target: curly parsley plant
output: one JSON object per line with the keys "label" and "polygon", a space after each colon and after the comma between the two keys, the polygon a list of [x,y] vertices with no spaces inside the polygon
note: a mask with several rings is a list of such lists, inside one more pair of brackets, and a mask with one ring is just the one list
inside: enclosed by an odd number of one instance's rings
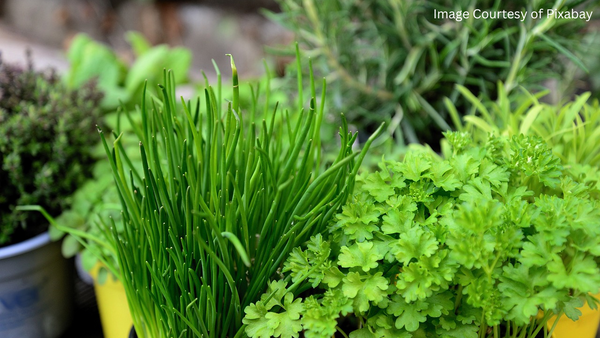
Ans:
{"label": "curly parsley plant", "polygon": [[284,279],[272,282],[262,299],[245,308],[245,332],[252,338],[284,337],[331,337],[338,332],[345,337],[441,337],[467,338],[488,337],[535,337],[538,333],[550,337],[552,329],[547,323],[552,316],[566,316],[575,320],[582,314],[576,309],[586,302],[595,308],[597,300],[588,294],[600,291],[600,212],[598,198],[598,181],[570,171],[541,139],[532,136],[490,137],[480,144],[473,142],[469,133],[446,133],[450,146],[450,155],[443,159],[431,151],[421,147],[408,153],[403,162],[383,161],[379,172],[362,175],[351,198],[330,228],[331,234],[327,236],[316,235],[302,248],[295,248],[284,265]]}

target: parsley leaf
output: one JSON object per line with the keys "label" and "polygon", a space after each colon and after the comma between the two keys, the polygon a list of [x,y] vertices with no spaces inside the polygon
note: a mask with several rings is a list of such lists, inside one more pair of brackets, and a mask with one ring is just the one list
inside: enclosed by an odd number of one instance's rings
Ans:
{"label": "parsley leaf", "polygon": [[346,268],[355,267],[361,267],[363,271],[367,272],[371,269],[375,268],[379,265],[378,260],[383,259],[383,256],[380,256],[377,251],[373,249],[374,244],[371,242],[364,242],[362,243],[355,243],[349,247],[345,246],[341,247],[341,252],[339,256],[338,263],[341,266]]}

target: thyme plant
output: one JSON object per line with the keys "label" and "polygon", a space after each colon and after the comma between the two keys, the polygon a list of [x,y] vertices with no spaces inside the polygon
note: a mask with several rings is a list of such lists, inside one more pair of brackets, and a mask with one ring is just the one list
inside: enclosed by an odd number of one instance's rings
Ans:
{"label": "thyme plant", "polygon": [[95,140],[89,136],[94,130],[94,125],[100,123],[101,119],[100,103],[102,94],[94,83],[89,82],[84,84],[77,90],[72,90],[63,85],[54,70],[35,71],[29,55],[27,67],[0,62],[0,246],[21,242],[48,230],[48,224],[41,215],[19,212],[15,207],[25,204],[37,204],[45,208],[51,216],[57,216],[70,207],[72,201],[69,196],[91,176],[92,168],[95,161],[92,152]]}
{"label": "thyme plant", "polygon": [[[123,168],[129,161],[117,134],[112,149],[101,132],[122,203],[124,231],[118,234],[115,223],[105,229],[113,233],[110,246],[114,247],[138,337],[233,337],[241,334],[243,308],[259,298],[292,249],[325,229],[328,222],[339,210],[351,193],[359,166],[377,132],[358,154],[351,149],[357,135],[349,133],[345,121],[340,130],[340,145],[337,157],[330,163],[321,163],[319,133],[324,111],[323,101],[318,105],[313,84],[309,107],[297,113],[279,109],[259,111],[256,103],[249,109],[240,106],[237,71],[232,58],[233,97],[226,108],[221,108],[221,84],[206,88],[203,98],[193,102],[181,100],[180,109],[176,103],[173,73],[166,73],[161,100],[141,101],[142,127],[135,130],[139,138],[143,169],[126,172]],[[254,122],[262,112],[262,122]]]}

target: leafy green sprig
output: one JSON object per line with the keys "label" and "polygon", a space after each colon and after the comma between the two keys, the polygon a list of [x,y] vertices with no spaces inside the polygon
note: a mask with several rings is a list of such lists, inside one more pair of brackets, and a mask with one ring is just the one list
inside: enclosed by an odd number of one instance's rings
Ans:
{"label": "leafy green sprig", "polygon": [[291,121],[289,110],[264,111],[263,120],[256,124],[247,117],[259,115],[256,103],[249,110],[240,108],[237,71],[232,58],[233,98],[225,109],[221,110],[220,88],[207,87],[203,98],[193,102],[182,101],[182,109],[176,109],[173,73],[166,75],[161,100],[148,104],[142,99],[142,128],[135,129],[139,138],[143,169],[126,173],[123,167],[129,161],[117,135],[112,150],[108,145],[105,135],[101,133],[122,202],[124,231],[119,234],[114,223],[106,230],[114,233],[110,245],[115,248],[122,281],[125,287],[136,331],[140,337],[234,337],[242,334],[242,309],[259,298],[291,250],[326,228],[326,224],[341,207],[353,189],[355,174],[373,138],[368,142],[359,154],[351,149],[357,135],[349,133],[345,122],[340,130],[340,151],[332,163],[320,163],[320,147],[314,146],[319,134],[323,106],[317,106],[315,91],[311,92],[310,106],[298,112],[298,120]]}
{"label": "leafy green sprig", "polygon": [[402,162],[382,161],[380,171],[362,175],[350,200],[336,216],[326,240],[320,235],[315,236],[302,248],[295,248],[284,265],[285,279],[272,282],[262,298],[245,309],[246,334],[254,338],[281,337],[330,337],[338,332],[345,337],[440,337],[444,338],[521,337],[532,338],[543,331],[547,338],[553,330],[547,327],[548,318],[565,315],[575,321],[581,314],[577,308],[586,302],[595,308],[598,301],[588,294],[600,291],[600,213],[598,200],[591,197],[598,193],[598,181],[589,181],[565,167],[540,138],[518,135],[511,138],[491,136],[482,143],[474,143],[469,133],[446,133],[450,154],[444,159],[425,147],[410,151]]}
{"label": "leafy green sprig", "polygon": [[572,100],[556,105],[540,102],[540,98],[544,97],[549,91],[543,91],[532,94],[523,89],[521,95],[508,96],[505,86],[498,82],[497,93],[497,99],[493,101],[482,101],[465,87],[458,85],[457,89],[465,99],[471,102],[473,108],[469,114],[465,116],[463,121],[459,120],[456,108],[448,99],[446,104],[457,121],[456,128],[460,131],[468,131],[477,139],[485,139],[488,133],[500,134],[510,136],[519,134],[534,135],[542,138],[553,150],[556,156],[560,158],[563,165],[571,167],[583,167],[582,170],[589,171],[597,170],[600,165],[600,108],[598,101],[590,99],[591,93],[584,93]]}

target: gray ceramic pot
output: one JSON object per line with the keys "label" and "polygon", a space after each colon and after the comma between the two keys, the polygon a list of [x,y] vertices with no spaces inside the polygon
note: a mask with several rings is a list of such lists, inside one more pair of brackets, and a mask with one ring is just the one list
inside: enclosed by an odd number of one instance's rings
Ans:
{"label": "gray ceramic pot", "polygon": [[0,338],[58,338],[69,327],[72,311],[72,294],[73,296],[71,273],[68,263],[61,255],[60,242],[52,242],[47,232],[26,241],[5,247],[0,248]]}

